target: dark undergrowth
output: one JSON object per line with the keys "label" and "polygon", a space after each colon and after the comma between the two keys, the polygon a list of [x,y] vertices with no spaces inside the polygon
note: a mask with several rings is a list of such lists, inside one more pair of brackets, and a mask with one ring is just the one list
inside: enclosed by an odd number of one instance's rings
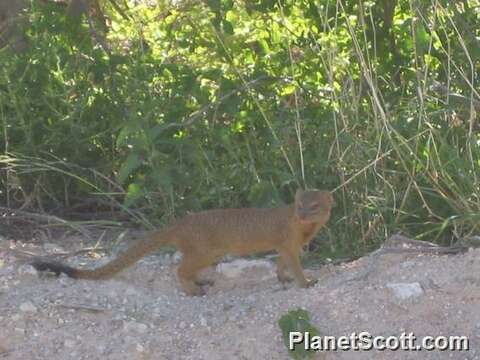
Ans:
{"label": "dark undergrowth", "polygon": [[86,17],[74,23],[58,7],[33,5],[25,12],[28,50],[16,54],[5,48],[0,50],[0,149],[0,200],[5,208],[54,215],[73,224],[90,224],[108,220],[113,227],[128,221],[148,228],[161,225],[174,216],[213,207],[272,206],[291,201],[297,186],[334,190],[337,203],[331,222],[311,247],[323,257],[341,257],[364,253],[378,246],[390,234],[400,232],[446,245],[478,231],[480,213],[478,116],[479,108],[480,5],[478,1],[430,1],[362,2],[326,1],[239,1],[176,2],[175,6],[159,0],[123,9],[127,18],[105,5],[109,31],[104,34],[107,48],[91,32],[96,29]]}

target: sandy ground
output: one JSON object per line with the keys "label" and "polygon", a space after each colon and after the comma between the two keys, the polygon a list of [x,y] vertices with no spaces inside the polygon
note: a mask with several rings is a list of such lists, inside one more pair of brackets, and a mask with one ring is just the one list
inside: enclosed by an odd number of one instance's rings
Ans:
{"label": "sandy ground", "polygon": [[[445,256],[409,254],[387,254],[374,258],[363,258],[349,264],[325,266],[319,270],[306,270],[308,275],[319,279],[318,285],[308,289],[284,288],[276,280],[274,266],[269,260],[237,260],[222,264],[205,274],[216,281],[204,297],[187,297],[179,290],[175,270],[178,257],[163,254],[151,256],[111,280],[94,282],[63,277],[40,276],[19,255],[31,253],[43,255],[80,249],[85,245],[76,241],[62,242],[63,249],[56,244],[23,243],[0,239],[0,358],[25,360],[34,359],[178,359],[206,360],[225,359],[289,359],[278,324],[279,318],[291,309],[303,308],[310,313],[311,321],[323,335],[343,336],[367,331],[374,336],[387,336],[413,332],[416,337],[462,335],[468,336],[470,349],[465,351],[343,351],[316,353],[317,359],[480,359],[480,250],[471,250],[464,254]],[[92,259],[91,254],[83,253],[68,259],[69,264],[93,266],[109,259]]]}

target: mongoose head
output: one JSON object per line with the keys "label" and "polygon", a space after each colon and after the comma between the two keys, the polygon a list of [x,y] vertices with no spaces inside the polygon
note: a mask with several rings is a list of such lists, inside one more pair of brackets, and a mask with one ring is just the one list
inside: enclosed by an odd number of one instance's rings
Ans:
{"label": "mongoose head", "polygon": [[329,218],[331,209],[335,204],[333,196],[330,191],[311,190],[305,191],[298,189],[295,196],[295,212],[300,221],[310,223],[315,223]]}

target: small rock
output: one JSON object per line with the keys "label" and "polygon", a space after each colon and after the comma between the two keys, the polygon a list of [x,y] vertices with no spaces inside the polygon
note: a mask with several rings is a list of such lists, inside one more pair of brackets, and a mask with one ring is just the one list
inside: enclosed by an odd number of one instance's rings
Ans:
{"label": "small rock", "polygon": [[136,347],[137,352],[139,352],[143,353],[145,351],[144,346],[140,345],[142,344],[137,344]]}
{"label": "small rock", "polygon": [[72,348],[75,347],[76,343],[74,340],[70,339],[66,339],[64,342],[64,346],[68,348]]}
{"label": "small rock", "polygon": [[37,308],[34,306],[32,302],[28,301],[23,303],[20,305],[20,310],[23,312],[30,312],[34,313],[37,312]]}
{"label": "small rock", "polygon": [[365,323],[368,322],[369,318],[367,314],[363,313],[358,313],[356,316],[359,321],[360,319],[360,321]]}
{"label": "small rock", "polygon": [[37,276],[37,272],[35,268],[34,268],[30,265],[21,265],[17,270],[18,274],[22,275],[26,275]]}
{"label": "small rock", "polygon": [[260,260],[262,259],[254,260],[241,259],[237,259],[231,262],[217,264],[216,271],[222,274],[229,278],[233,278],[238,277],[243,273],[254,268],[262,268],[270,272],[273,267],[272,263],[266,260]]}
{"label": "small rock", "polygon": [[387,283],[385,286],[392,290],[395,296],[400,299],[403,300],[411,298],[415,298],[419,296],[423,295],[424,292],[421,286],[417,281],[412,283]]}
{"label": "small rock", "polygon": [[181,329],[185,329],[187,325],[186,324],[186,323],[182,321],[182,322],[179,323],[179,328]]}
{"label": "small rock", "polygon": [[148,330],[148,329],[147,325],[142,323],[138,323],[137,326],[137,330],[138,332],[143,334],[144,333]]}
{"label": "small rock", "polygon": [[125,294],[128,296],[135,296],[137,294],[138,290],[136,290],[136,289],[132,287],[128,287],[125,291]]}
{"label": "small rock", "polygon": [[17,327],[13,330],[17,333],[23,335],[25,334],[25,329],[23,328],[19,328]]}
{"label": "small rock", "polygon": [[46,252],[50,252],[55,253],[62,252],[63,250],[61,247],[56,244],[52,243],[45,243],[43,246],[43,247]]}
{"label": "small rock", "polygon": [[172,259],[172,263],[174,264],[178,264],[182,258],[182,256],[181,252],[178,251],[174,253],[171,259]]}
{"label": "small rock", "polygon": [[165,254],[161,260],[160,261],[161,264],[166,265],[172,265],[172,256],[169,254]]}
{"label": "small rock", "polygon": [[147,325],[142,323],[140,323],[133,321],[129,321],[131,322],[125,322],[124,326],[124,330],[128,332],[132,331],[137,332],[142,334],[146,332],[148,329]]}
{"label": "small rock", "polygon": [[405,269],[406,268],[410,268],[414,266],[415,264],[415,262],[410,260],[409,260],[402,262],[400,265],[401,267]]}

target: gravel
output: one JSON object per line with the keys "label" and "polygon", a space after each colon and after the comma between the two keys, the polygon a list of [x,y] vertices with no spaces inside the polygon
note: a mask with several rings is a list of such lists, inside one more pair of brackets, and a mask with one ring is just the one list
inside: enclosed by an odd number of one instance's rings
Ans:
{"label": "gravel", "polygon": [[[291,309],[303,308],[309,312],[312,323],[325,335],[341,336],[356,332],[367,331],[374,335],[398,335],[402,332],[412,332],[418,337],[429,335],[467,335],[470,340],[470,350],[466,352],[346,351],[317,354],[322,359],[480,359],[479,343],[480,335],[480,250],[472,250],[463,255],[443,256],[392,254],[381,255],[372,266],[371,258],[363,258],[351,263],[338,266],[328,265],[319,270],[306,270],[307,276],[319,278],[317,285],[308,289],[298,289],[292,285],[285,288],[276,281],[274,265],[268,260],[253,260],[237,259],[208,271],[205,276],[216,281],[204,297],[186,297],[179,288],[175,272],[179,256],[163,255],[150,256],[111,280],[103,281],[76,280],[65,277],[40,276],[28,265],[22,264],[14,249],[38,253],[53,251],[56,247],[50,244],[48,250],[32,244],[2,240],[0,245],[0,358],[17,359],[173,359],[211,360],[244,359],[289,359],[278,325],[279,318]],[[83,255],[69,259],[69,263],[94,266],[104,259],[93,260]]]}

